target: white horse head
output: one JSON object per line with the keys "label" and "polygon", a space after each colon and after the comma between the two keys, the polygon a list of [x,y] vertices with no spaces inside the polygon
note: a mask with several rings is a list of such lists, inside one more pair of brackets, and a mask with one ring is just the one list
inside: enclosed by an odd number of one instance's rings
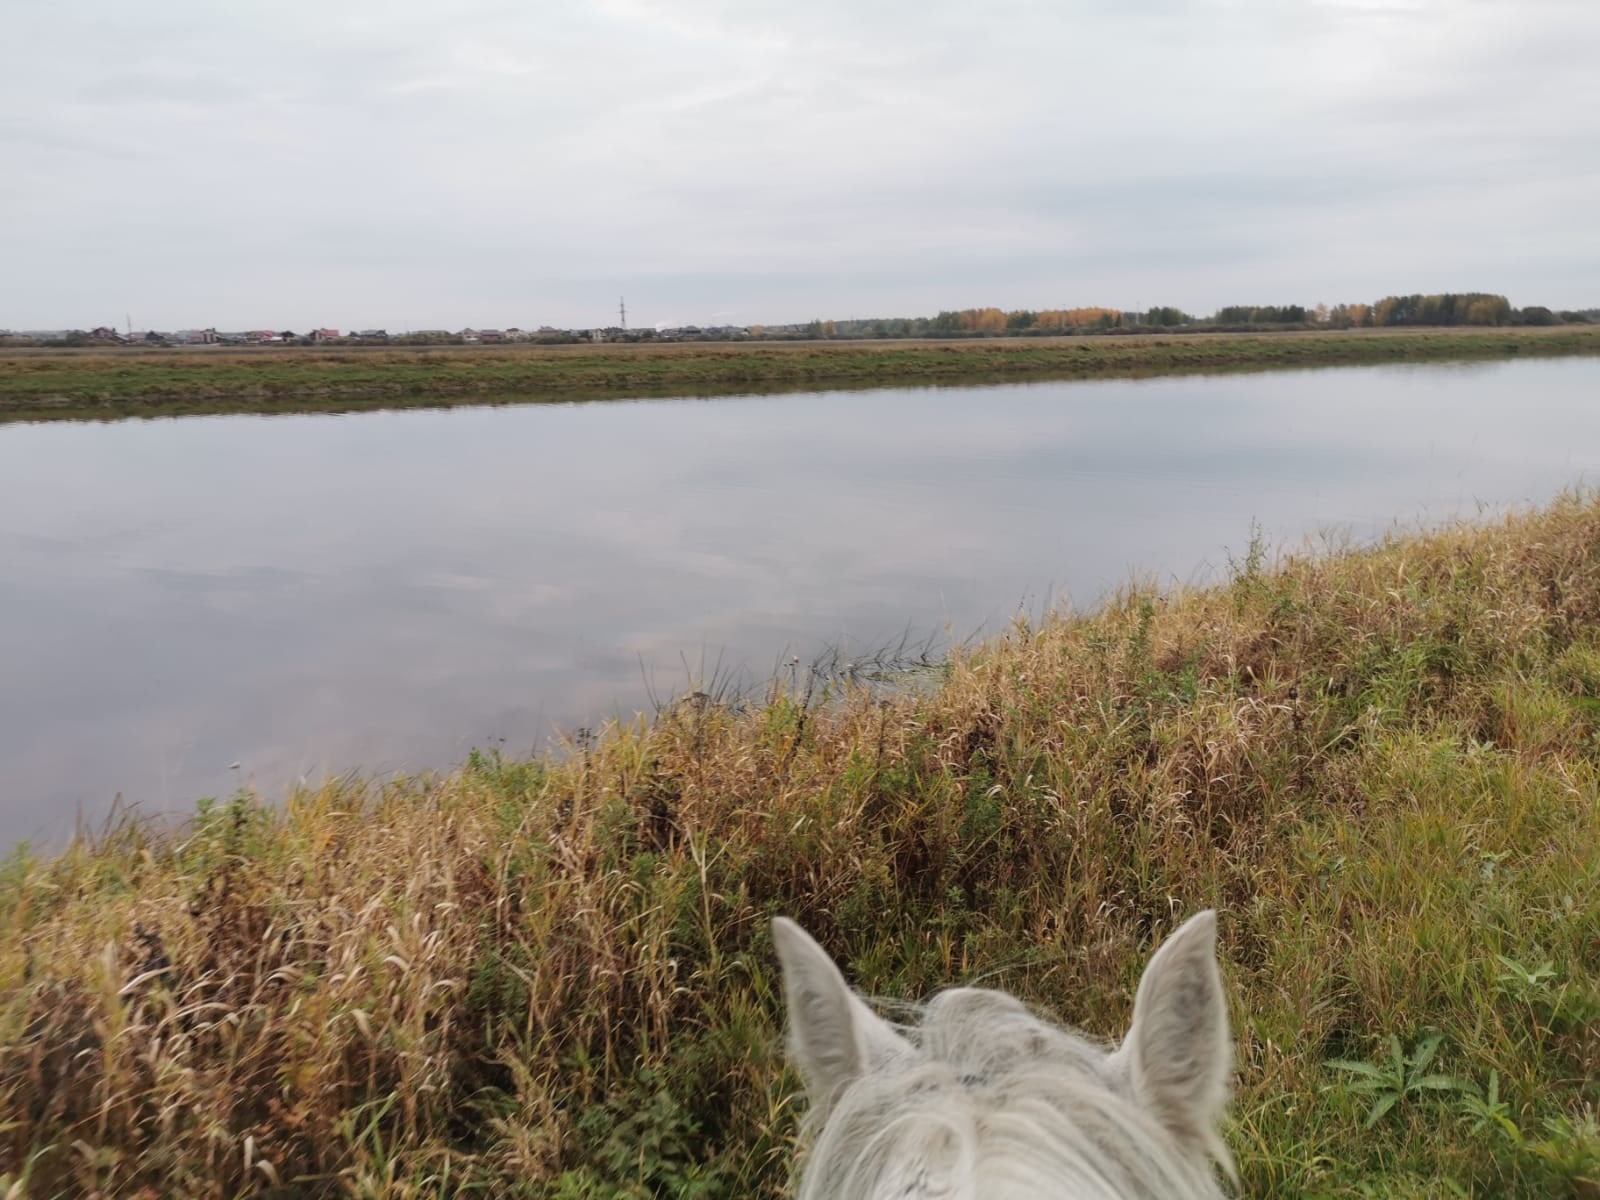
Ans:
{"label": "white horse head", "polygon": [[1216,1128],[1230,1094],[1231,1048],[1224,992],[1215,954],[1216,915],[1208,909],[1187,921],[1157,950],[1140,981],[1129,1032],[1113,1051],[1039,1019],[1007,993],[975,988],[951,988],[927,1003],[915,1028],[897,1028],[874,1014],[850,988],[826,952],[794,922],[778,917],[771,930],[783,970],[792,1056],[807,1086],[807,1153],[796,1200],[1038,1200],[1221,1197],[1216,1167],[1233,1176],[1232,1160]]}

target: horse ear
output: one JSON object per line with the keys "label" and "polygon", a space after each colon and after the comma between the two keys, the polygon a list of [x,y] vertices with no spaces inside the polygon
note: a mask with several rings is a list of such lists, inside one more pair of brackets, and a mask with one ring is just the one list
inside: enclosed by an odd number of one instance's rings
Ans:
{"label": "horse ear", "polygon": [[848,1084],[886,1057],[908,1048],[904,1040],[873,1012],[852,992],[830,957],[797,923],[779,916],[772,923],[772,938],[782,967],[791,1054],[804,1080],[812,1108],[826,1112]]}
{"label": "horse ear", "polygon": [[1231,1046],[1225,996],[1216,958],[1216,914],[1210,909],[1191,917],[1163,944],[1150,961],[1138,987],[1131,1026],[1118,1055],[1126,1058],[1135,1097],[1190,1151],[1203,1152],[1227,1168],[1231,1161],[1216,1128],[1228,1100],[1231,1071]]}

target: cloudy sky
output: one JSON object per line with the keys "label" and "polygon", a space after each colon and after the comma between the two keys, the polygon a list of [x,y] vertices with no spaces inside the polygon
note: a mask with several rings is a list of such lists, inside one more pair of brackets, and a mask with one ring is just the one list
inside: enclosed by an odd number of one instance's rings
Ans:
{"label": "cloudy sky", "polygon": [[1590,0],[694,0],[230,1],[7,0],[0,40],[0,329],[132,323],[137,327],[584,325],[609,323],[625,293],[632,323],[779,322],[824,317],[930,314],[944,307],[1175,304],[1205,313],[1222,304],[1359,300],[1395,291],[1488,290],[1558,307],[1600,305],[1600,3]]}

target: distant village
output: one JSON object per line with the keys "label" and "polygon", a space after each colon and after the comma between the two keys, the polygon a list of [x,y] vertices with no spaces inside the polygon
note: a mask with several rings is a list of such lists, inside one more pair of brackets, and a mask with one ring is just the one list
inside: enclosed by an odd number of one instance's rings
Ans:
{"label": "distant village", "polygon": [[783,325],[627,327],[625,307],[620,305],[618,326],[587,328],[412,330],[394,334],[384,329],[341,330],[337,329],[220,331],[214,327],[168,331],[100,326],[92,329],[0,331],[0,345],[88,347],[138,346],[411,345],[575,344],[580,343],[832,339],[1036,337],[1165,332],[1254,332],[1418,326],[1540,326],[1600,323],[1600,309],[1556,310],[1538,304],[1515,308],[1503,294],[1469,293],[1390,295],[1376,301],[1334,304],[1228,305],[1202,317],[1168,305],[1138,311],[1098,307],[1008,311],[993,307],[941,311],[934,317],[821,320]]}
{"label": "distant village", "polygon": [[516,343],[570,344],[585,343],[692,340],[723,341],[762,337],[803,337],[811,335],[812,324],[776,326],[692,326],[634,329],[619,327],[572,330],[544,326],[530,331],[514,327],[502,329],[416,330],[393,334],[383,329],[348,330],[314,328],[301,332],[290,330],[224,331],[212,328],[167,331],[124,329],[102,326],[89,329],[0,331],[0,344],[52,346],[230,346],[339,344],[343,345],[388,344],[413,345],[486,345]]}

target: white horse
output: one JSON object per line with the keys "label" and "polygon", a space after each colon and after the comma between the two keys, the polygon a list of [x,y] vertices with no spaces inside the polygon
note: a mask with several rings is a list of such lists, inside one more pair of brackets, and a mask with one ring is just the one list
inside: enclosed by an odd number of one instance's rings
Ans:
{"label": "white horse", "polygon": [[1130,1030],[1114,1052],[1043,1021],[1006,993],[978,988],[950,988],[925,1005],[916,1028],[897,1028],[874,1014],[850,988],[826,952],[792,920],[777,918],[771,930],[782,967],[790,1027],[790,1052],[805,1082],[809,1106],[804,1132],[810,1148],[798,1182],[797,1200],[1049,1200],[1222,1197],[1216,1168],[1236,1180],[1231,1158],[1216,1128],[1230,1095],[1231,1051],[1226,1004],[1215,954],[1216,914],[1208,910],[1189,919],[1155,953],[1139,983]]}

